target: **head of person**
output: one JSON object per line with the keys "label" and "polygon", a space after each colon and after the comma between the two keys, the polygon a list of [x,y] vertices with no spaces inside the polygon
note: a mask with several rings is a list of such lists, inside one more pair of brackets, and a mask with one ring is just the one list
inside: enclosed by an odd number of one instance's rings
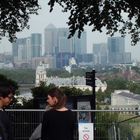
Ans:
{"label": "head of person", "polygon": [[12,101],[14,97],[15,91],[13,87],[9,86],[10,87],[4,86],[0,86],[0,107],[2,108],[8,106]]}
{"label": "head of person", "polygon": [[47,98],[47,102],[49,106],[55,109],[59,109],[63,107],[65,107],[66,103],[66,96],[59,88],[55,87],[53,88],[48,91]]}

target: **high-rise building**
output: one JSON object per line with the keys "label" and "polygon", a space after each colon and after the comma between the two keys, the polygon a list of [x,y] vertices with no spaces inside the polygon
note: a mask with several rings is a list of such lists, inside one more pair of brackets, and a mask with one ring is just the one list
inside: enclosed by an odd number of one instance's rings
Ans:
{"label": "high-rise building", "polygon": [[78,34],[76,33],[74,37],[74,44],[75,54],[79,54],[83,55],[87,53],[87,33],[84,31],[83,31],[80,38],[78,38]]}
{"label": "high-rise building", "polygon": [[13,43],[12,46],[12,50],[14,61],[14,62],[19,64],[20,65],[24,63],[28,63],[29,64],[31,63],[31,59],[34,57],[39,57],[41,56],[42,44],[42,39],[41,34],[37,33],[33,33],[35,34],[31,34],[31,37],[24,38],[20,38],[16,40],[17,41]]}
{"label": "high-rise building", "polygon": [[57,31],[57,41],[58,47],[56,53],[56,54],[59,53],[73,53],[74,52],[73,43],[73,38],[68,39],[69,32],[68,28],[58,28]]}
{"label": "high-rise building", "polygon": [[130,52],[126,52],[125,55],[124,59],[124,63],[131,63],[132,62],[131,59],[131,53]]}
{"label": "high-rise building", "polygon": [[[61,62],[61,65],[60,64],[60,63],[55,65],[57,66],[62,66],[68,63],[68,59],[71,57],[75,57],[77,60],[80,55],[84,55],[87,51],[86,40],[86,32],[84,32],[81,34],[81,38],[78,38],[77,32],[73,37],[72,37],[68,39],[69,33],[69,29],[67,28],[56,28],[54,25],[50,24],[50,26],[49,24],[45,30],[45,35],[44,33],[45,39],[44,45],[45,47],[45,56],[47,55],[51,55],[55,57],[56,56],[66,56],[64,57],[57,57],[57,59],[56,63],[59,62]],[[62,60],[57,60],[59,59],[64,59]]]}
{"label": "high-rise building", "polygon": [[42,37],[40,33],[35,33],[31,34],[31,47],[32,57],[40,57],[42,54]]}
{"label": "high-rise building", "polygon": [[107,44],[105,43],[100,43],[98,44],[93,44],[93,59],[94,65],[107,65]]}
{"label": "high-rise building", "polygon": [[109,64],[115,64],[124,63],[125,48],[125,41],[123,37],[109,37],[108,40],[108,58]]}
{"label": "high-rise building", "polygon": [[12,52],[14,59],[14,61],[18,61],[27,60],[27,48],[26,41],[27,43],[27,38],[20,38],[16,40],[17,41],[13,43],[12,46]]}
{"label": "high-rise building", "polygon": [[53,24],[49,24],[45,29],[44,36],[44,41],[45,55],[54,55],[56,51],[57,46],[58,48],[57,39],[57,29]]}

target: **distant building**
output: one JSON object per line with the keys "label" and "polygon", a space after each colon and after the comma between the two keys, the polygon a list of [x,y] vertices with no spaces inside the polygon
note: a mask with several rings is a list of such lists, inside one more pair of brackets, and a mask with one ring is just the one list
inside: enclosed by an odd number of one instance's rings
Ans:
{"label": "distant building", "polygon": [[55,31],[57,31],[56,27],[52,24],[50,24],[45,28],[44,35],[44,43],[45,51],[45,55],[54,55],[57,47],[58,47],[57,40],[57,32]]}
{"label": "distant building", "polygon": [[40,33],[35,33],[31,34],[31,49],[32,57],[41,57],[42,55],[42,37]]}
{"label": "distant building", "polygon": [[108,59],[107,54],[107,44],[103,43],[98,43],[100,44],[93,44],[93,59],[94,65],[107,65],[108,61],[107,57]]}
{"label": "distant building", "polygon": [[78,34],[76,32],[75,35],[73,37],[68,39],[69,33],[69,32],[68,28],[56,28],[54,25],[50,24],[45,28],[44,37],[44,42],[45,52],[44,56],[51,55],[56,58],[56,66],[57,68],[61,68],[68,64],[68,60],[72,57],[73,57],[77,60],[82,60],[78,58],[80,57],[79,56],[85,55],[83,54],[87,53],[87,43],[86,32],[84,32],[82,33],[80,38],[78,38]]}
{"label": "distant building", "polygon": [[0,69],[13,69],[14,67],[12,63],[1,63],[0,61]]}
{"label": "distant building", "polygon": [[139,108],[140,106],[140,95],[136,94],[133,93],[128,90],[115,90],[111,95],[111,108],[114,109],[129,110],[134,110]]}
{"label": "distant building", "polygon": [[122,37],[109,37],[108,40],[108,61],[110,65],[123,63],[127,63],[129,62],[130,64],[131,60],[131,55],[130,53],[126,53],[125,50],[125,39]]}
{"label": "distant building", "polygon": [[56,64],[55,60],[56,62],[55,58],[50,55],[45,56],[47,57],[36,57],[32,58],[31,63],[31,65],[32,69],[36,69],[37,67],[40,63],[41,60],[44,64],[45,66],[46,64],[46,68],[56,68],[55,64]]}
{"label": "distant building", "polygon": [[36,87],[40,86],[41,81],[42,82],[46,82],[47,78],[46,72],[46,68],[44,64],[41,62],[40,63],[37,67],[36,70],[36,76],[35,85]]}
{"label": "distant building", "polygon": [[16,67],[21,67],[26,64],[27,65],[31,66],[31,62],[32,58],[37,57],[41,57],[42,53],[41,55],[42,45],[42,39],[41,34],[37,33],[33,33],[32,35],[31,33],[31,37],[22,38],[18,38],[12,45],[12,50],[13,60]]}
{"label": "distant building", "polygon": [[[76,77],[63,78],[57,77],[47,77],[47,85],[51,84],[55,84],[55,85],[60,87],[63,86],[73,87],[78,88],[82,90],[86,90],[87,89],[92,90],[92,87],[91,86],[87,86],[86,84],[86,80],[85,77],[80,77],[78,76]],[[95,90],[96,92],[100,90],[103,92],[107,89],[107,85],[105,81],[104,83],[98,78],[96,78],[96,86]]]}

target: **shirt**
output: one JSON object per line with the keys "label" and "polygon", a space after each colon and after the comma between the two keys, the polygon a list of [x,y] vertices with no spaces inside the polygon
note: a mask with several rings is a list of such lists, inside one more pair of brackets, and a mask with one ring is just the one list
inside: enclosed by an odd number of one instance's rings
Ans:
{"label": "shirt", "polygon": [[4,137],[4,140],[13,140],[12,133],[11,123],[9,117],[5,111],[0,110],[0,129],[1,133],[0,131],[2,137]]}
{"label": "shirt", "polygon": [[72,111],[70,110],[65,111],[49,110],[50,111],[46,111],[43,117],[42,127],[41,134],[41,140],[73,140],[74,138],[75,121],[74,115]]}

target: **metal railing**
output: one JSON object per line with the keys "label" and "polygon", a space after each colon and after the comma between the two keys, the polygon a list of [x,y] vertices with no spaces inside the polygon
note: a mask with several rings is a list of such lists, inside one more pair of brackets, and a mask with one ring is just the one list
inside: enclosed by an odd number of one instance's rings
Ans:
{"label": "metal railing", "polygon": [[[78,123],[82,122],[86,123],[91,122],[93,121],[94,125],[94,140],[139,140],[140,138],[139,132],[140,128],[140,110],[73,110],[73,111],[76,115]],[[7,109],[8,115],[9,115],[13,125],[13,129],[14,139],[17,140],[29,140],[29,138],[34,130],[37,126],[42,120],[43,114],[45,110],[29,110],[31,109],[24,110],[26,109],[19,110],[13,109],[9,109],[8,111]],[[75,131],[75,140],[78,140],[78,127]]]}

